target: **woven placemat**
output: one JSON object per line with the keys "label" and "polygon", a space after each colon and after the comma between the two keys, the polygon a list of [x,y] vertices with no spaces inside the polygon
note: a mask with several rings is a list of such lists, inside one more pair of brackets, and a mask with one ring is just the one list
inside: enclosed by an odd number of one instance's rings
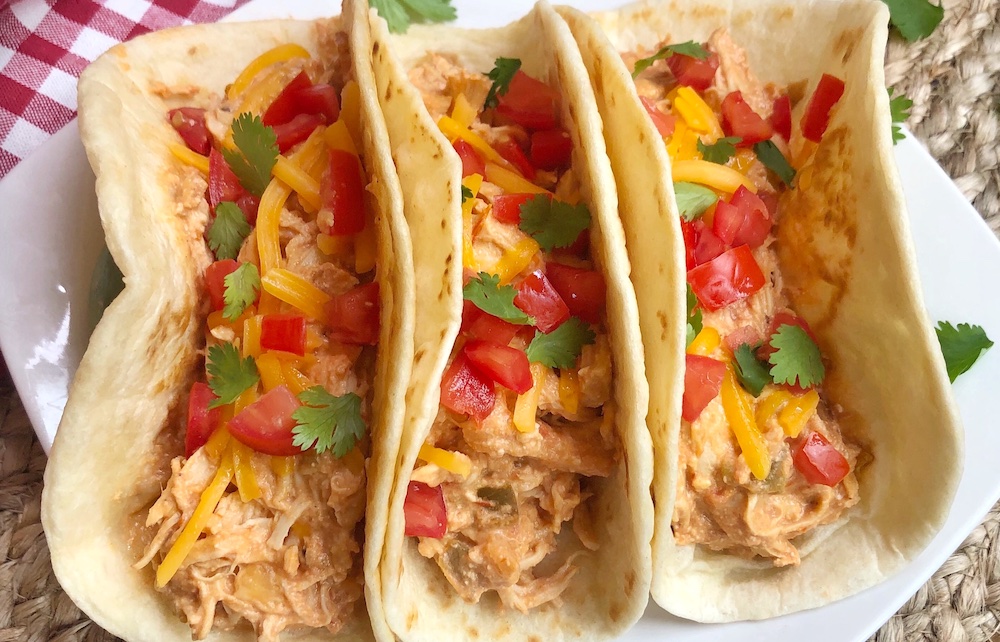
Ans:
{"label": "woven placemat", "polygon": [[[892,40],[886,67],[887,82],[914,100],[909,124],[996,232],[1000,233],[1000,0],[962,0],[946,3],[945,21],[930,38],[915,44]],[[46,460],[5,369],[0,364],[0,642],[57,640],[61,642],[108,641],[115,639],[88,620],[61,591],[51,571],[48,552],[39,519],[42,474]],[[878,642],[926,640],[984,642],[991,639],[1000,627],[1000,503],[932,578],[871,638]]]}

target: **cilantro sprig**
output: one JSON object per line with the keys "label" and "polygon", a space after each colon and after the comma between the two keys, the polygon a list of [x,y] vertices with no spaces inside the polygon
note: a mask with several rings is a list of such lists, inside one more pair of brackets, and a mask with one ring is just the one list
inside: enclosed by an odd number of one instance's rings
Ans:
{"label": "cilantro sprig", "polygon": [[230,321],[237,319],[256,298],[261,286],[260,276],[257,267],[251,263],[243,263],[233,272],[224,277],[224,290],[223,297],[225,305],[223,311],[223,317]]}
{"label": "cilantro sprig", "polygon": [[756,353],[757,347],[753,347],[748,344],[742,344],[734,351],[735,363],[735,373],[742,386],[755,397],[759,396],[766,385],[772,382],[772,376],[767,366],[758,358]]}
{"label": "cilantro sprig", "polygon": [[952,383],[962,374],[969,370],[983,353],[995,344],[990,340],[981,326],[961,322],[957,327],[946,321],[940,321],[935,329],[945,361],[948,375]]}
{"label": "cilantro sprig", "polygon": [[235,259],[238,255],[244,241],[251,231],[251,227],[248,222],[245,215],[235,203],[226,201],[219,203],[216,207],[216,215],[207,232],[207,238],[209,245],[218,260],[229,259]]}
{"label": "cilantro sprig", "polygon": [[825,376],[825,369],[818,346],[804,329],[796,325],[783,324],[771,335],[770,344],[775,350],[769,357],[769,361],[772,366],[770,373],[775,383],[794,385],[806,388],[820,384]]}
{"label": "cilantro sprig", "polygon": [[509,88],[509,85],[517,71],[520,69],[522,63],[520,59],[514,58],[509,58],[499,57],[495,59],[495,66],[486,76],[493,82],[485,99],[484,108],[490,108],[498,106],[498,98],[506,94]]}
{"label": "cilantro sprig", "polygon": [[892,137],[894,145],[905,138],[905,134],[902,133],[901,126],[909,117],[913,102],[904,94],[894,95],[894,87],[887,88],[890,99],[890,111],[892,123]]}
{"label": "cilantro sprig", "polygon": [[340,458],[347,454],[364,435],[365,425],[361,415],[361,398],[353,393],[337,396],[331,394],[321,386],[314,386],[299,393],[298,398],[304,405],[293,412],[292,417],[298,424],[292,429],[293,444],[306,451],[315,446],[316,452],[321,453],[332,450],[334,456]]}
{"label": "cilantro sprig", "polygon": [[796,172],[782,153],[772,141],[768,140],[754,144],[754,150],[758,158],[766,167],[777,175],[788,187],[792,187]]}
{"label": "cilantro sprig", "polygon": [[589,325],[576,317],[570,317],[569,319],[547,334],[537,331],[526,351],[529,362],[538,363],[555,368],[569,368],[574,366],[581,353],[583,346],[594,343],[596,335]]}
{"label": "cilantro sprig", "polygon": [[734,136],[720,138],[714,143],[710,145],[706,145],[699,139],[697,142],[697,149],[702,155],[704,160],[718,164],[725,165],[736,152],[736,145],[742,142],[742,137]]}
{"label": "cilantro sprig", "polygon": [[469,199],[474,197],[472,190],[468,187],[464,185],[461,186],[462,202],[463,204]]}
{"label": "cilantro sprig", "polygon": [[686,221],[691,222],[698,218],[713,204],[718,200],[717,194],[712,190],[706,187],[692,183],[682,182],[674,183],[675,200],[681,217]]}
{"label": "cilantro sprig", "polygon": [[943,6],[933,4],[927,0],[883,0],[890,10],[890,22],[908,42],[914,42],[930,35],[942,21],[944,13]]}
{"label": "cilantro sprig", "polygon": [[534,238],[546,253],[554,248],[561,248],[571,246],[583,231],[590,225],[591,217],[589,210],[585,204],[572,205],[541,194],[530,199],[521,204],[519,209],[521,217],[520,229]]}
{"label": "cilantro sprig", "polygon": [[223,147],[221,151],[224,158],[245,189],[258,197],[262,195],[270,181],[272,169],[277,160],[279,150],[275,133],[273,129],[262,124],[261,118],[245,111],[232,122],[233,141],[239,152]]}
{"label": "cilantro sprig", "polygon": [[210,346],[207,353],[206,362],[206,368],[208,375],[208,385],[217,397],[209,406],[210,409],[231,403],[244,391],[260,382],[259,374],[253,357],[241,358],[238,350],[233,343],[227,342]]}
{"label": "cilantro sprig", "polygon": [[701,60],[708,58],[709,52],[700,44],[693,41],[667,45],[659,50],[651,56],[638,60],[635,65],[632,74],[633,79],[650,66],[657,60],[666,59],[676,54],[689,56]]}
{"label": "cilantro sprig", "polygon": [[370,5],[376,9],[381,17],[386,20],[390,31],[394,33],[400,33],[405,32],[412,22],[446,22],[456,19],[456,10],[451,5],[451,0],[370,0]]}
{"label": "cilantro sprig", "polygon": [[513,303],[518,291],[512,286],[508,285],[500,286],[500,276],[480,271],[477,277],[470,280],[463,289],[463,298],[470,301],[483,311],[511,323],[525,325],[533,325],[536,321]]}
{"label": "cilantro sprig", "polygon": [[703,328],[703,323],[702,312],[698,305],[698,300],[690,284],[688,282],[686,299],[687,301],[687,317],[686,340],[686,345],[690,345]]}

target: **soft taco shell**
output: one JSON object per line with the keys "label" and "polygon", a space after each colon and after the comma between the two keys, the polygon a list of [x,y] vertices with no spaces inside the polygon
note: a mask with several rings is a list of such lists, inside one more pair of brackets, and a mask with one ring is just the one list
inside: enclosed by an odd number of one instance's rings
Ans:
{"label": "soft taco shell", "polygon": [[[678,1],[641,3],[591,18],[567,7],[559,10],[574,32],[596,90],[622,204],[621,210],[638,299],[651,389],[650,427],[656,455],[653,598],[668,611],[687,618],[713,622],[765,618],[823,605],[870,587],[897,572],[927,545],[944,523],[961,474],[963,435],[941,355],[923,304],[899,179],[893,160],[889,107],[882,69],[888,17],[884,3],[864,0],[833,2]],[[873,457],[858,473],[862,499],[836,523],[817,529],[795,541],[803,555],[801,566],[781,568],[692,546],[676,546],[671,529],[678,464],[677,446],[684,363],[683,255],[669,163],[663,143],[638,100],[632,80],[617,52],[655,49],[662,42],[705,41],[717,27],[727,27],[735,41],[746,49],[751,69],[762,79],[786,85],[804,81],[807,97],[824,71],[846,80],[846,91],[809,169],[800,171],[798,189],[784,195],[776,240],[784,277],[796,309],[817,332],[829,368],[825,387],[830,399],[846,409],[840,421]],[[792,114],[797,124],[806,103],[803,99]],[[661,314],[675,323],[662,326]]]}
{"label": "soft taco shell", "polygon": [[[379,482],[393,485],[384,552],[380,561],[382,622],[373,616],[374,628],[381,639],[391,640],[393,635],[408,641],[484,639],[606,639],[623,633],[639,618],[647,602],[652,507],[648,490],[651,479],[651,444],[643,423],[647,402],[635,300],[628,281],[629,266],[617,210],[615,188],[600,133],[601,125],[583,65],[567,28],[543,2],[525,18],[504,28],[476,31],[442,27],[411,27],[406,36],[390,36],[384,22],[371,12],[374,65],[380,103],[388,125],[391,150],[401,181],[414,250],[418,307],[413,374],[406,394],[407,414],[399,435],[400,448],[395,479],[386,474]],[[564,120],[572,124],[574,164],[582,174],[584,201],[590,204],[593,217],[592,246],[608,285],[608,317],[615,371],[614,397],[618,408],[618,427],[623,453],[622,466],[603,483],[595,503],[601,548],[587,556],[559,604],[549,603],[526,614],[503,608],[493,596],[485,596],[478,605],[460,599],[434,563],[418,554],[415,542],[404,537],[403,501],[418,450],[426,438],[438,409],[441,378],[460,327],[462,304],[460,159],[429,115],[416,88],[409,81],[407,71],[428,51],[455,54],[463,66],[486,73],[499,56],[522,58],[525,72],[546,81],[563,95]]]}
{"label": "soft taco shell", "polygon": [[[213,259],[202,236],[208,219],[204,176],[174,159],[167,144],[180,142],[164,115],[171,106],[163,96],[185,94],[186,105],[206,104],[211,93],[219,93],[254,57],[282,43],[298,43],[315,56],[335,56],[323,39],[322,32],[342,28],[340,19],[319,22],[281,21],[193,26],[156,32],[116,46],[85,70],[79,84],[80,134],[96,176],[100,214],[110,252],[124,275],[125,289],[105,312],[78,370],[46,470],[42,517],[55,573],[66,592],[93,620],[114,634],[131,641],[191,640],[191,631],[155,589],[152,570],[131,568],[142,549],[133,549],[132,535],[161,489],[155,466],[177,454],[164,434],[176,431],[184,416],[183,404],[195,373],[205,319],[203,270]],[[407,368],[394,363],[412,324],[412,309],[402,291],[412,287],[408,234],[399,221],[398,187],[384,152],[384,125],[368,99],[362,106],[363,149],[378,234],[378,277],[383,317],[373,401],[371,479],[376,479],[382,462],[394,460],[394,446],[383,441],[385,423],[398,424]],[[371,639],[370,621],[360,600],[353,619],[336,637],[323,629],[301,635],[285,632],[282,638],[310,640]],[[342,63],[358,69],[358,81],[372,83],[367,50]],[[209,640],[255,640],[249,626],[229,632],[212,631]]]}

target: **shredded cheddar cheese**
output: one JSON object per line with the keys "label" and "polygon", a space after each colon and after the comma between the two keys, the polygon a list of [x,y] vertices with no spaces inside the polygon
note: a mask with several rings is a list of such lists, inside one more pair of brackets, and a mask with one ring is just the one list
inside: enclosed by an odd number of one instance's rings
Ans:
{"label": "shredded cheddar cheese", "polygon": [[273,268],[264,274],[260,280],[264,291],[302,311],[312,319],[319,320],[324,319],[324,304],[329,301],[330,297],[307,280],[298,275],[283,268]]}
{"label": "shredded cheddar cheese", "polygon": [[819,401],[819,396],[815,389],[811,389],[805,394],[790,401],[777,417],[785,434],[789,437],[797,437],[811,417],[815,414]]}
{"label": "shredded cheddar cheese", "polygon": [[471,472],[471,461],[468,456],[460,452],[456,452],[438,448],[425,443],[421,447],[417,457],[428,463],[433,464],[444,470],[460,475],[464,478],[468,476]]}
{"label": "shredded cheddar cheese", "polygon": [[194,167],[207,176],[209,173],[209,161],[208,157],[201,155],[182,144],[170,142],[168,146],[171,153],[180,161],[190,166]]}
{"label": "shredded cheddar cheese", "polygon": [[513,422],[516,429],[523,433],[536,431],[536,414],[540,398],[549,370],[546,366],[540,363],[532,363],[530,367],[533,383],[532,387],[526,392],[519,395],[516,400],[513,416]]}
{"label": "shredded cheddar cheese", "polygon": [[320,196],[320,184],[302,168],[280,154],[272,170],[273,176],[282,181],[298,194],[301,200],[312,208],[312,212],[318,211],[322,204]]}
{"label": "shredded cheddar cheese", "polygon": [[525,179],[519,174],[491,162],[486,162],[486,180],[496,185],[506,192],[513,194],[518,193],[551,194],[548,190],[544,189]]}
{"label": "shredded cheddar cheese", "polygon": [[577,369],[569,368],[560,369],[559,382],[559,398],[566,412],[570,414],[576,414],[579,408],[580,394],[580,387]]}
{"label": "shredded cheddar cheese", "polygon": [[309,52],[299,45],[292,43],[280,45],[265,52],[250,62],[227,88],[226,93],[227,97],[232,98],[245,91],[254,78],[264,69],[276,63],[298,58],[310,58]]}
{"label": "shredded cheddar cheese", "polygon": [[725,416],[738,442],[745,460],[755,478],[764,479],[769,475],[771,463],[766,443],[754,417],[750,395],[737,383],[733,366],[727,366],[721,389],[721,398]]}
{"label": "shredded cheddar cheese", "polygon": [[490,271],[500,277],[500,284],[504,285],[508,283],[528,266],[540,249],[538,242],[531,236],[527,236],[508,248]]}
{"label": "shredded cheddar cheese", "polygon": [[707,356],[713,353],[721,344],[721,337],[717,329],[705,325],[687,348],[687,353],[694,355]]}
{"label": "shredded cheddar cheese", "polygon": [[702,160],[677,160],[672,165],[673,182],[689,182],[704,185],[722,192],[733,193],[742,185],[755,194],[757,189],[753,182],[739,172],[729,167]]}

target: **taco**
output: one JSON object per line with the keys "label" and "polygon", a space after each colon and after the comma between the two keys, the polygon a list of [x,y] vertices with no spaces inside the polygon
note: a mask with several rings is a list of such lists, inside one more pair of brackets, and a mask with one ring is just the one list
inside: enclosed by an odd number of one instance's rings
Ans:
{"label": "taco", "polygon": [[630,286],[614,187],[585,70],[565,27],[544,3],[515,24],[487,31],[412,27],[405,36],[390,36],[385,23],[372,12],[374,69],[414,249],[417,311],[414,361],[395,477],[385,473],[379,483],[392,484],[391,503],[384,507],[387,530],[369,602],[377,635],[387,640],[494,639],[605,639],[622,633],[639,618],[647,601],[651,523],[651,444],[643,423],[646,402],[635,301]]}
{"label": "taco", "polygon": [[402,224],[398,188],[387,154],[384,126],[375,111],[370,60],[353,44],[347,16],[318,22],[283,21],[186,27],[158,32],[116,46],[85,70],[78,86],[81,137],[95,172],[100,212],[110,252],[124,273],[125,289],[103,315],[77,373],[46,471],[42,515],[56,575],[71,598],[100,625],[126,640],[371,639],[363,597],[362,546],[368,482],[396,453],[380,436],[400,419],[409,359],[394,363],[412,331],[412,308],[403,294],[412,284],[408,234]]}
{"label": "taco", "polygon": [[[651,393],[650,424],[656,457],[653,598],[671,613],[702,621],[758,619],[815,607],[860,591],[892,575],[923,549],[945,521],[961,472],[962,432],[937,344],[923,307],[899,181],[892,159],[891,123],[882,70],[888,13],[881,2],[855,1],[832,3],[751,2],[645,3],[590,17],[569,8],[559,8],[579,44],[597,95],[622,204],[621,211],[639,306]],[[688,319],[686,327],[664,327],[661,318]]]}

